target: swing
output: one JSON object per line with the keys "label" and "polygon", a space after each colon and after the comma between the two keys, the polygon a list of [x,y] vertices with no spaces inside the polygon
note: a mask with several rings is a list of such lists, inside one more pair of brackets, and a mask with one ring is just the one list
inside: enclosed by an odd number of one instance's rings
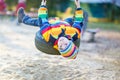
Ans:
{"label": "swing", "polygon": [[[54,49],[52,45],[53,44],[48,44],[42,37],[42,35],[40,35],[40,31],[38,31],[37,33],[36,31],[35,41],[35,45],[37,49],[47,54],[56,55],[61,55],[58,50]],[[84,15],[83,26],[83,34],[86,29],[87,28],[88,16],[87,12],[84,11],[83,17]],[[77,39],[77,40],[73,42],[78,48],[80,44],[80,39]]]}
{"label": "swing", "polygon": [[[53,44],[48,44],[42,37],[40,34],[39,30],[36,34],[35,39],[35,45],[37,49],[47,54],[56,55],[61,55],[58,50],[54,49],[52,45]],[[75,41],[74,42],[74,43],[78,48],[80,44],[80,39],[79,39]]]}

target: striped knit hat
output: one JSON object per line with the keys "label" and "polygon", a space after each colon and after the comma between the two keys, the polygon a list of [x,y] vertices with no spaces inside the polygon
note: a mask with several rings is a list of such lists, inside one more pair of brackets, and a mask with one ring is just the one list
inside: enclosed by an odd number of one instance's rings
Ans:
{"label": "striped knit hat", "polygon": [[59,48],[59,51],[63,57],[65,57],[71,59],[75,59],[78,53],[78,49],[71,40],[69,44],[64,50],[60,50]]}

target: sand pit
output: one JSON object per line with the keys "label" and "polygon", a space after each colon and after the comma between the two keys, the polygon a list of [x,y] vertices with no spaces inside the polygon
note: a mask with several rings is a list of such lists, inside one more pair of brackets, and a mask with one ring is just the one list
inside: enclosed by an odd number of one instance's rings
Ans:
{"label": "sand pit", "polygon": [[[39,51],[35,48],[34,41],[35,34],[38,30],[40,28],[35,28],[30,26],[22,25],[24,24],[17,26],[15,23],[11,22],[10,24],[9,20],[7,23],[3,21],[4,22],[0,22],[0,80],[120,80],[120,60],[119,62],[120,56],[120,39],[120,35],[118,35],[117,39],[116,40],[115,35],[112,39],[108,33],[109,36],[106,37],[106,32],[100,32],[96,37],[96,41],[98,42],[92,43],[88,43],[84,41],[81,42],[80,50],[79,54],[75,60],[72,60],[66,59],[60,56],[50,55],[48,55]],[[111,34],[119,34],[118,32],[111,32]],[[104,38],[102,36],[105,34]]]}

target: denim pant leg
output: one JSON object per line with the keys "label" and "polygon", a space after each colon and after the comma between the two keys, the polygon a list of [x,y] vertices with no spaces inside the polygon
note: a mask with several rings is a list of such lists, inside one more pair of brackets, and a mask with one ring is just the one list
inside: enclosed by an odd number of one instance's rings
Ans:
{"label": "denim pant leg", "polygon": [[23,23],[29,25],[34,26],[38,26],[39,27],[40,26],[38,18],[32,18],[28,16],[25,15],[23,19]]}

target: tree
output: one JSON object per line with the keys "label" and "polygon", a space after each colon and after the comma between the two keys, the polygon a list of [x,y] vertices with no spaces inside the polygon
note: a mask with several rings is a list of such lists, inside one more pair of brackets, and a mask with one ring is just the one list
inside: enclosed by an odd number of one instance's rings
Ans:
{"label": "tree", "polygon": [[[62,12],[64,12],[67,7],[69,6],[70,0],[47,0],[47,6],[49,11],[47,12],[49,12],[49,16],[56,16],[57,11],[60,10]],[[39,8],[40,4],[42,0],[27,0],[26,3],[27,6],[26,11],[30,11],[30,8]],[[7,5],[8,3],[8,8],[11,9],[12,9],[13,5],[15,8],[16,4],[17,6],[18,0],[6,0]]]}
{"label": "tree", "polygon": [[16,5],[17,4],[17,0],[5,0],[5,1],[7,4],[9,10],[12,10],[12,7]]}

